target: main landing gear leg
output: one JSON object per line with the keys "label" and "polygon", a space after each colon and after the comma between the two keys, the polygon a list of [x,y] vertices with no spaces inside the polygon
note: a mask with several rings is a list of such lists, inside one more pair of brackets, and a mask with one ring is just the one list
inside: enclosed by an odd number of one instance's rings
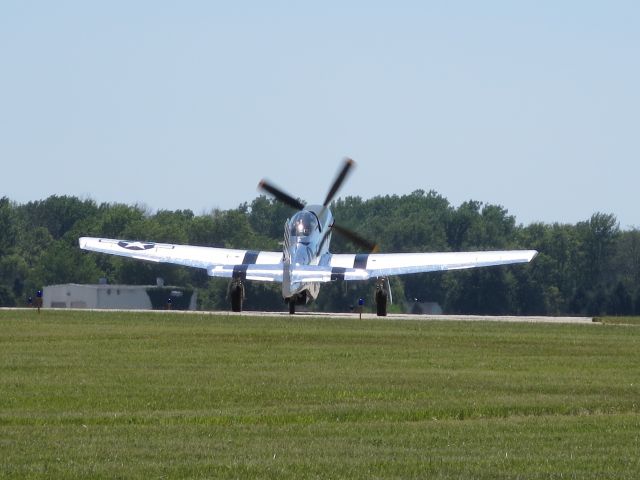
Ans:
{"label": "main landing gear leg", "polygon": [[376,284],[375,298],[376,306],[377,316],[387,316],[387,311],[388,295],[385,284],[386,282],[384,278],[380,278]]}
{"label": "main landing gear leg", "polygon": [[289,307],[289,314],[291,315],[295,314],[296,300],[295,296],[288,299]]}
{"label": "main landing gear leg", "polygon": [[233,312],[241,312],[243,304],[244,296],[244,284],[240,281],[233,281],[230,286],[231,308]]}

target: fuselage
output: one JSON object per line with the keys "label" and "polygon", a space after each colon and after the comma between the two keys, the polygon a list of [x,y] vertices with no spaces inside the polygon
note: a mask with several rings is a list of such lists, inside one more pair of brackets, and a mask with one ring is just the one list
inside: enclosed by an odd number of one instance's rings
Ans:
{"label": "fuselage", "polygon": [[333,223],[333,217],[329,209],[320,205],[307,205],[304,210],[298,212],[285,224],[284,253],[284,273],[282,287],[283,298],[288,299],[294,298],[301,303],[305,303],[316,298],[320,289],[320,283],[296,282],[291,273],[297,267],[303,267],[307,265],[322,265],[323,257],[328,253],[331,237],[331,227]]}

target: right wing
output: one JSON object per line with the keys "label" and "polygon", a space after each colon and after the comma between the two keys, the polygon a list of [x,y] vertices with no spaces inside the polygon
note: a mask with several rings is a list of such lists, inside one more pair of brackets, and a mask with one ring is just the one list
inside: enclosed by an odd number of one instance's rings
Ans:
{"label": "right wing", "polygon": [[366,272],[368,278],[417,273],[452,270],[530,262],[536,256],[538,252],[534,250],[512,250],[508,251],[447,252],[419,253],[356,254],[332,254],[328,264],[334,269],[340,269],[345,271],[346,275],[344,279],[349,280],[351,275],[355,275],[358,271],[362,273]]}
{"label": "right wing", "polygon": [[206,269],[210,276],[229,278],[240,277],[244,279],[264,281],[282,281],[282,252],[257,251],[170,244],[87,237],[80,237],[79,244],[81,249],[159,263],[168,263]]}

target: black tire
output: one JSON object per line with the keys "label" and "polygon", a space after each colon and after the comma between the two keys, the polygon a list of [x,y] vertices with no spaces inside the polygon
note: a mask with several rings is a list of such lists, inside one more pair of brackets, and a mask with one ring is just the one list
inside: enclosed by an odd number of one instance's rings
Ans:
{"label": "black tire", "polygon": [[291,315],[295,315],[296,299],[293,297],[289,299],[289,314]]}
{"label": "black tire", "polygon": [[387,316],[387,303],[388,295],[384,289],[379,289],[376,291],[375,298],[376,304],[377,316]]}
{"label": "black tire", "polygon": [[241,312],[243,304],[243,287],[240,285],[236,286],[232,286],[230,291],[231,299],[231,308],[233,312]]}

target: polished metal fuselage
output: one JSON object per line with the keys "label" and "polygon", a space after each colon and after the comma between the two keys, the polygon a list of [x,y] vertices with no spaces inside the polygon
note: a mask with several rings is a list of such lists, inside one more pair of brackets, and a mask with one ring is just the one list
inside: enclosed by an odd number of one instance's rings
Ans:
{"label": "polished metal fuselage", "polygon": [[326,207],[319,205],[307,205],[304,210],[299,211],[285,223],[285,237],[283,245],[283,273],[282,292],[283,298],[288,299],[293,297],[304,298],[308,301],[316,299],[320,290],[320,282],[297,282],[292,273],[296,268],[311,265],[321,265],[324,256],[328,254],[331,238],[331,228],[334,220],[331,211]]}

